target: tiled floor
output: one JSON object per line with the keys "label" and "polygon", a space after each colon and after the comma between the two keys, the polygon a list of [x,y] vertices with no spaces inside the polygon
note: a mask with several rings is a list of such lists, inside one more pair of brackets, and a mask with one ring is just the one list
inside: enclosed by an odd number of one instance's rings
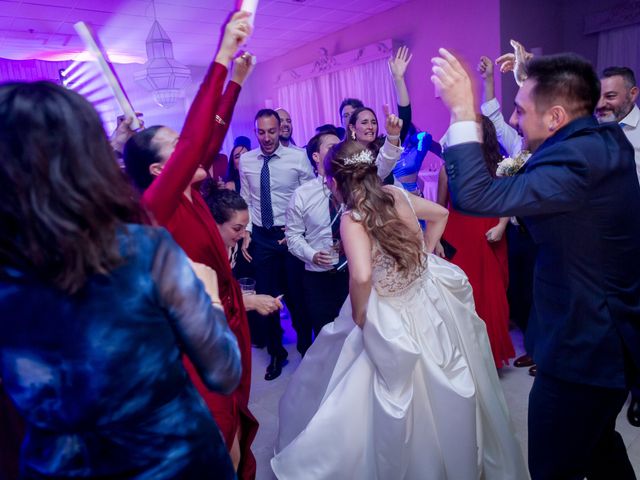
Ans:
{"label": "tiled floor", "polygon": [[[290,377],[300,362],[300,356],[295,349],[295,335],[289,327],[285,332],[285,343],[289,353],[289,362],[278,379],[268,382],[264,380],[264,373],[269,361],[269,357],[265,349],[253,349],[252,387],[250,408],[260,423],[260,428],[253,445],[253,451],[257,460],[257,480],[270,480],[275,479],[269,463],[273,453],[273,446],[277,432],[278,402],[285,389]],[[506,367],[499,373],[518,439],[526,456],[527,442],[527,416],[528,394],[534,379],[529,376],[526,368],[519,369],[512,367]],[[626,405],[617,421],[617,428],[624,440],[637,476],[640,478],[640,428],[631,427],[625,418]],[[518,355],[522,353],[522,335],[517,331],[512,331],[512,336]]]}

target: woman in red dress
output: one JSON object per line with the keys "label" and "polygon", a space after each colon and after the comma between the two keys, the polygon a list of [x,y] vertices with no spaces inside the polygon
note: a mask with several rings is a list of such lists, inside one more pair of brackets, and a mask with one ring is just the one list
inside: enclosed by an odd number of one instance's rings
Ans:
{"label": "woman in red dress", "polygon": [[199,379],[194,368],[186,358],[184,362],[194,383],[212,413],[230,451],[240,479],[255,478],[256,464],[250,448],[259,424],[248,408],[251,376],[251,346],[246,313],[239,286],[233,277],[227,256],[227,252],[215,222],[196,185],[206,177],[206,172],[219,150],[227,131],[242,84],[252,69],[252,57],[246,54],[235,59],[232,78],[222,96],[222,87],[227,75],[227,67],[249,32],[246,12],[236,12],[226,26],[217,56],[208,71],[188,113],[181,135],[167,127],[151,127],[137,133],[127,141],[124,150],[125,169],[142,194],[142,201],[157,223],[167,228],[175,240],[185,251],[192,261],[206,265],[217,272],[221,300],[231,329],[237,337],[242,357],[242,377],[238,388],[228,396],[209,392]]}
{"label": "woman in red dress", "polygon": [[[485,322],[496,367],[500,368],[509,363],[509,359],[515,357],[515,352],[509,333],[509,308],[506,294],[508,283],[508,262],[506,238],[504,232],[509,218],[485,218],[463,215],[448,205],[449,201],[446,170],[443,166],[440,172],[438,194],[438,203],[449,208],[450,212],[443,238],[457,250],[449,260],[460,267],[467,275],[472,287],[477,313]],[[488,118],[482,116],[484,158],[489,170],[494,177],[498,162],[502,159],[494,126]]]}

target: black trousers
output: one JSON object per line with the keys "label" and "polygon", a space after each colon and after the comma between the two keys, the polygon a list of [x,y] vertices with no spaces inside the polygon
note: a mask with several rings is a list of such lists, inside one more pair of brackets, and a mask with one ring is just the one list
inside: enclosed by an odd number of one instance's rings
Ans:
{"label": "black trousers", "polygon": [[[278,244],[284,237],[283,227],[278,226],[267,229],[254,225],[250,250],[255,270],[256,293],[274,296],[284,295],[284,300],[291,315],[293,325],[298,335],[298,345],[305,343],[306,330],[303,325],[306,320],[303,298],[302,284],[304,268],[304,264],[288,252],[286,244]],[[286,351],[282,344],[282,336],[283,332],[280,322],[280,314],[277,312],[263,318],[265,338],[269,354],[273,356],[286,356]]]}
{"label": "black trousers", "polygon": [[598,387],[570,382],[551,377],[538,371],[529,397],[528,432],[529,469],[533,480],[581,480],[585,477],[589,480],[624,480],[636,478],[621,437],[615,430],[616,419],[624,404],[628,393],[628,389],[614,389]]}
{"label": "black trousers", "polygon": [[304,271],[304,298],[313,332],[316,338],[323,326],[333,321],[337,316],[349,292],[349,276],[347,268],[340,272],[334,270],[326,272],[320,272]]}
{"label": "black trousers", "polygon": [[537,249],[529,234],[521,227],[509,223],[506,229],[508,250],[509,282],[507,294],[511,318],[526,336],[526,345],[527,353],[533,354],[532,346],[535,342],[535,325],[529,330],[528,321],[533,300],[533,283],[534,267]]}

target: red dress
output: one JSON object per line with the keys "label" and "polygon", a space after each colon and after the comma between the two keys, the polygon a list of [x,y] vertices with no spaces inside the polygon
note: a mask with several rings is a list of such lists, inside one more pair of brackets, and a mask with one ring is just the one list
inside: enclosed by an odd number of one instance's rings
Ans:
{"label": "red dress", "polygon": [[506,294],[508,283],[508,263],[506,235],[498,242],[492,243],[488,242],[485,235],[488,230],[497,225],[499,218],[483,218],[464,215],[450,207],[447,225],[443,236],[457,251],[451,261],[462,269],[468,277],[472,287],[477,313],[485,322],[494,360],[498,369],[509,363],[509,359],[515,357],[515,351],[508,331],[509,317],[509,307]]}
{"label": "red dress", "polygon": [[227,74],[227,68],[215,62],[210,68],[192,104],[175,150],[160,175],[143,194],[142,201],[160,225],[165,226],[192,261],[207,265],[217,272],[220,296],[230,328],[236,334],[242,357],[242,376],[238,388],[229,395],[222,395],[208,391],[201,381],[195,369],[185,357],[184,362],[192,380],[212,413],[230,450],[237,431],[240,430],[241,462],[238,469],[238,478],[245,480],[255,478],[256,462],[250,448],[258,428],[258,422],[248,409],[251,379],[251,349],[249,328],[240,288],[232,274],[225,247],[211,213],[197,189],[191,189],[193,203],[183,194],[200,164],[207,170],[223,142],[241,86],[231,81],[222,97],[222,87]]}

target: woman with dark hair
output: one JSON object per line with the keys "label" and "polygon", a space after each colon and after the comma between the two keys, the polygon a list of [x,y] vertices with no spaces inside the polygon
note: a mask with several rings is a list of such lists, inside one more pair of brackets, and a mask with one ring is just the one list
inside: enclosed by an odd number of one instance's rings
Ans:
{"label": "woman with dark hair", "polygon": [[[501,368],[509,363],[509,359],[515,358],[515,350],[509,332],[509,306],[507,298],[508,276],[508,255],[505,231],[509,218],[487,218],[464,215],[449,206],[450,213],[448,225],[442,237],[455,248],[456,253],[450,260],[461,268],[466,273],[473,288],[473,293],[477,312],[486,324],[496,367]],[[487,169],[495,177],[498,164],[502,159],[494,125],[486,116],[482,116],[483,140],[482,146]],[[443,165],[438,184],[438,203],[446,207],[449,203],[447,174]]]}
{"label": "woman with dark hair", "polygon": [[240,158],[243,153],[245,153],[251,149],[251,145],[250,140],[246,137],[237,137],[234,142],[234,146],[230,153],[227,171],[224,181],[225,181],[225,188],[232,190],[239,193],[240,191],[239,164]]}
{"label": "woman with dark hair", "polygon": [[233,110],[242,84],[253,68],[252,57],[247,53],[236,58],[231,80],[222,96],[222,87],[227,75],[227,67],[250,30],[247,12],[236,12],[226,26],[218,52],[193,102],[180,135],[167,127],[158,127],[153,134],[138,131],[124,146],[124,161],[126,170],[142,194],[142,202],[159,224],[165,226],[191,259],[212,268],[218,275],[221,298],[230,328],[236,336],[241,350],[243,370],[240,385],[229,395],[219,395],[208,391],[198,379],[193,365],[185,360],[185,365],[221,430],[241,480],[255,478],[256,466],[250,447],[259,426],[248,407],[251,377],[251,346],[246,314],[239,285],[233,277],[225,248],[214,220],[197,187],[206,176],[206,170],[220,148],[230,123]]}
{"label": "woman with dark hair", "polygon": [[185,255],[165,230],[133,224],[143,217],[132,190],[120,172],[97,112],[79,95],[49,82],[8,84],[0,87],[0,248],[0,373],[4,388],[27,423],[28,430],[21,451],[21,478],[180,478],[199,479],[212,474],[217,478],[234,479],[234,469],[219,431],[180,362],[181,351],[190,358],[207,388],[224,393],[233,391],[241,376],[241,360],[237,343],[227,324],[214,287],[211,298],[195,275]]}
{"label": "woman with dark hair", "polygon": [[[238,243],[243,238],[249,221],[249,213],[247,204],[240,194],[228,189],[211,190],[209,197],[205,198],[220,233],[221,238],[229,253],[229,258],[232,269],[235,265],[239,250]],[[268,315],[284,307],[279,298],[275,298],[269,295],[259,294],[242,295],[246,311],[256,311],[261,315]]]}
{"label": "woman with dark hair", "polygon": [[[272,467],[278,479],[380,478],[384,479],[461,478],[513,479],[527,478],[523,455],[514,437],[483,324],[474,311],[471,289],[462,271],[431,253],[446,225],[447,209],[393,186],[380,186],[373,152],[351,141],[335,145],[325,157],[325,170],[328,187],[346,206],[339,227],[349,267],[349,297],[336,320],[324,327],[293,376],[280,403],[279,432]],[[418,217],[429,222],[424,240]]]}

